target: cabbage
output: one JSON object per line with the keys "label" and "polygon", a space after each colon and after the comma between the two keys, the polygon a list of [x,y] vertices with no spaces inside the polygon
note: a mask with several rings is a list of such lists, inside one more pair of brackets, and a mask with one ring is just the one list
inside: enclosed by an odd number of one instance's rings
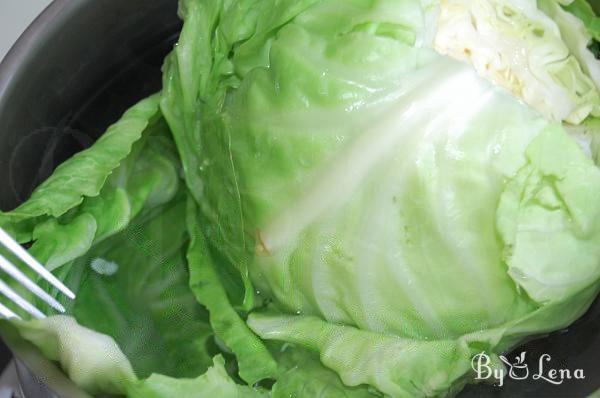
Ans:
{"label": "cabbage", "polygon": [[133,397],[210,396],[245,397],[426,397],[454,395],[474,379],[470,363],[474,355],[485,351],[498,371],[504,370],[498,356],[528,338],[566,327],[585,312],[600,290],[600,157],[598,65],[592,50],[595,16],[577,2],[507,0],[447,1],[247,0],[225,1],[184,0],[179,3],[184,26],[177,46],[165,61],[162,92],[134,106],[94,146],[66,162],[18,210],[0,214],[0,224],[31,246],[31,252],[54,269],[79,295],[69,307],[69,316],[14,324],[17,329],[88,391],[114,393]]}
{"label": "cabbage", "polygon": [[[573,56],[577,58],[583,70],[592,80],[597,88],[600,88],[600,64],[597,59],[598,53],[594,54],[591,50],[595,44],[595,41],[600,39],[600,23],[593,13],[590,6],[584,1],[578,1],[572,2],[568,8],[576,14],[574,15],[562,8],[559,3],[553,0],[540,1],[540,8],[550,17],[555,21],[560,30],[561,36],[568,47]],[[581,15],[583,12],[586,17],[587,25],[575,15]]]}
{"label": "cabbage", "polygon": [[[542,9],[550,9],[550,15],[545,15],[534,0],[498,0],[482,1],[451,0],[442,2],[439,26],[434,45],[440,52],[471,63],[479,73],[495,83],[505,87],[552,120],[578,124],[591,114],[595,116],[600,115],[600,105],[597,88],[597,66],[589,59],[590,52],[580,48],[581,39],[573,37],[581,24],[579,20],[563,11],[556,0],[546,0],[538,2]],[[588,73],[592,69],[594,81],[581,69],[581,60]]]}

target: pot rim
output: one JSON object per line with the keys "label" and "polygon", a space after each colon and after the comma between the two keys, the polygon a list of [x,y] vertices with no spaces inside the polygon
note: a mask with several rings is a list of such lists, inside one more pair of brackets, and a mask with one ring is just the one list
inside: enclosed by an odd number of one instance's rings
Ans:
{"label": "pot rim", "polygon": [[21,65],[27,62],[32,56],[30,49],[43,42],[51,31],[57,27],[56,21],[61,14],[70,14],[84,2],[69,0],[53,0],[28,26],[11,47],[0,63],[0,103],[13,82],[19,71]]}
{"label": "pot rim", "polygon": [[[7,97],[13,85],[20,79],[21,67],[31,62],[36,52],[31,50],[44,45],[45,41],[52,37],[53,32],[61,27],[65,17],[74,13],[80,7],[84,5],[85,1],[75,0],[53,0],[29,25],[12,46],[0,63],[0,108]],[[54,363],[46,359],[36,347],[20,337],[15,328],[8,321],[0,321],[0,334],[4,342],[10,349],[17,360],[26,367],[28,371],[47,386],[50,391],[60,396],[91,398],[88,394],[79,389]]]}

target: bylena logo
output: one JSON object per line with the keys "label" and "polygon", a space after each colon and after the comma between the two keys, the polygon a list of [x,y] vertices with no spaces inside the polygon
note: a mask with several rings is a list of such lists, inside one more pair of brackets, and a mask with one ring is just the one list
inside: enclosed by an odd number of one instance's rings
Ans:
{"label": "bylena logo", "polygon": [[556,385],[562,384],[565,380],[578,379],[585,379],[583,369],[576,369],[572,370],[564,368],[556,368],[551,365],[551,357],[548,353],[540,356],[536,364],[537,368],[530,368],[526,361],[526,352],[521,352],[512,362],[504,356],[498,356],[499,360],[493,361],[491,357],[483,351],[473,357],[471,365],[476,374],[476,380],[487,380],[492,379],[497,381],[499,386],[503,386],[505,377],[515,380],[525,380],[530,378],[533,380],[539,380]]}

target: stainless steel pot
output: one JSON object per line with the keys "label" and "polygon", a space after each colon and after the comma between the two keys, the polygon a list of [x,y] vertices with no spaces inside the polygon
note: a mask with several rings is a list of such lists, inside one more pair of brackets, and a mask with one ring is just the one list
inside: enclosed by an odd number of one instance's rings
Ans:
{"label": "stainless steel pot", "polygon": [[[30,26],[14,46],[0,65],[0,193],[0,210],[12,209],[28,197],[34,187],[50,175],[55,167],[74,153],[88,146],[130,106],[140,99],[160,89],[162,61],[176,39],[181,26],[177,14],[177,0],[55,0]],[[46,360],[36,348],[21,339],[9,325],[3,324],[0,328],[2,338],[18,359],[17,368],[24,395],[28,398],[67,397],[90,397],[78,388],[50,361]]]}

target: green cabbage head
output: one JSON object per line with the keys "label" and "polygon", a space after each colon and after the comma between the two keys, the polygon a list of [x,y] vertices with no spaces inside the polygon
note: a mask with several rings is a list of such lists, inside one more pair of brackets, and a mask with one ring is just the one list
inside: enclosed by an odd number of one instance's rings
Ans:
{"label": "green cabbage head", "polygon": [[599,20],[584,0],[181,0],[180,13],[185,23],[177,45],[164,63],[163,91],[136,105],[91,148],[68,161],[17,210],[0,214],[0,224],[23,242],[33,242],[32,253],[53,268],[79,293],[66,318],[19,322],[12,325],[87,390],[139,397],[350,397],[439,397],[457,395],[466,384],[477,382],[471,359],[484,352],[500,376],[504,370],[499,356],[524,340],[566,327],[587,311],[600,289],[600,167],[600,113]]}
{"label": "green cabbage head", "polygon": [[[589,146],[577,144],[560,122],[578,123],[599,111],[598,90],[561,37],[559,26],[531,1],[422,2],[405,0],[355,1],[237,2],[214,13],[221,17],[202,22],[212,34],[205,52],[179,47],[169,64],[181,83],[171,85],[173,99],[180,90],[195,101],[186,127],[181,120],[186,104],[163,103],[181,152],[187,156],[188,180],[200,209],[199,223],[210,246],[240,271],[248,290],[239,305],[260,306],[248,318],[248,326],[262,338],[309,348],[349,386],[369,385],[392,397],[435,396],[455,391],[472,379],[471,357],[484,350],[494,357],[527,337],[563,328],[580,316],[596,296],[600,271],[600,171],[589,155]],[[455,43],[466,28],[475,65],[440,54],[442,43]],[[452,19],[467,2],[480,24],[465,26]],[[520,85],[507,89],[478,69],[488,55],[489,73]],[[512,60],[507,52],[517,49],[531,58]],[[181,71],[199,67],[193,78]],[[535,68],[526,73],[521,68],[525,62]]]}

